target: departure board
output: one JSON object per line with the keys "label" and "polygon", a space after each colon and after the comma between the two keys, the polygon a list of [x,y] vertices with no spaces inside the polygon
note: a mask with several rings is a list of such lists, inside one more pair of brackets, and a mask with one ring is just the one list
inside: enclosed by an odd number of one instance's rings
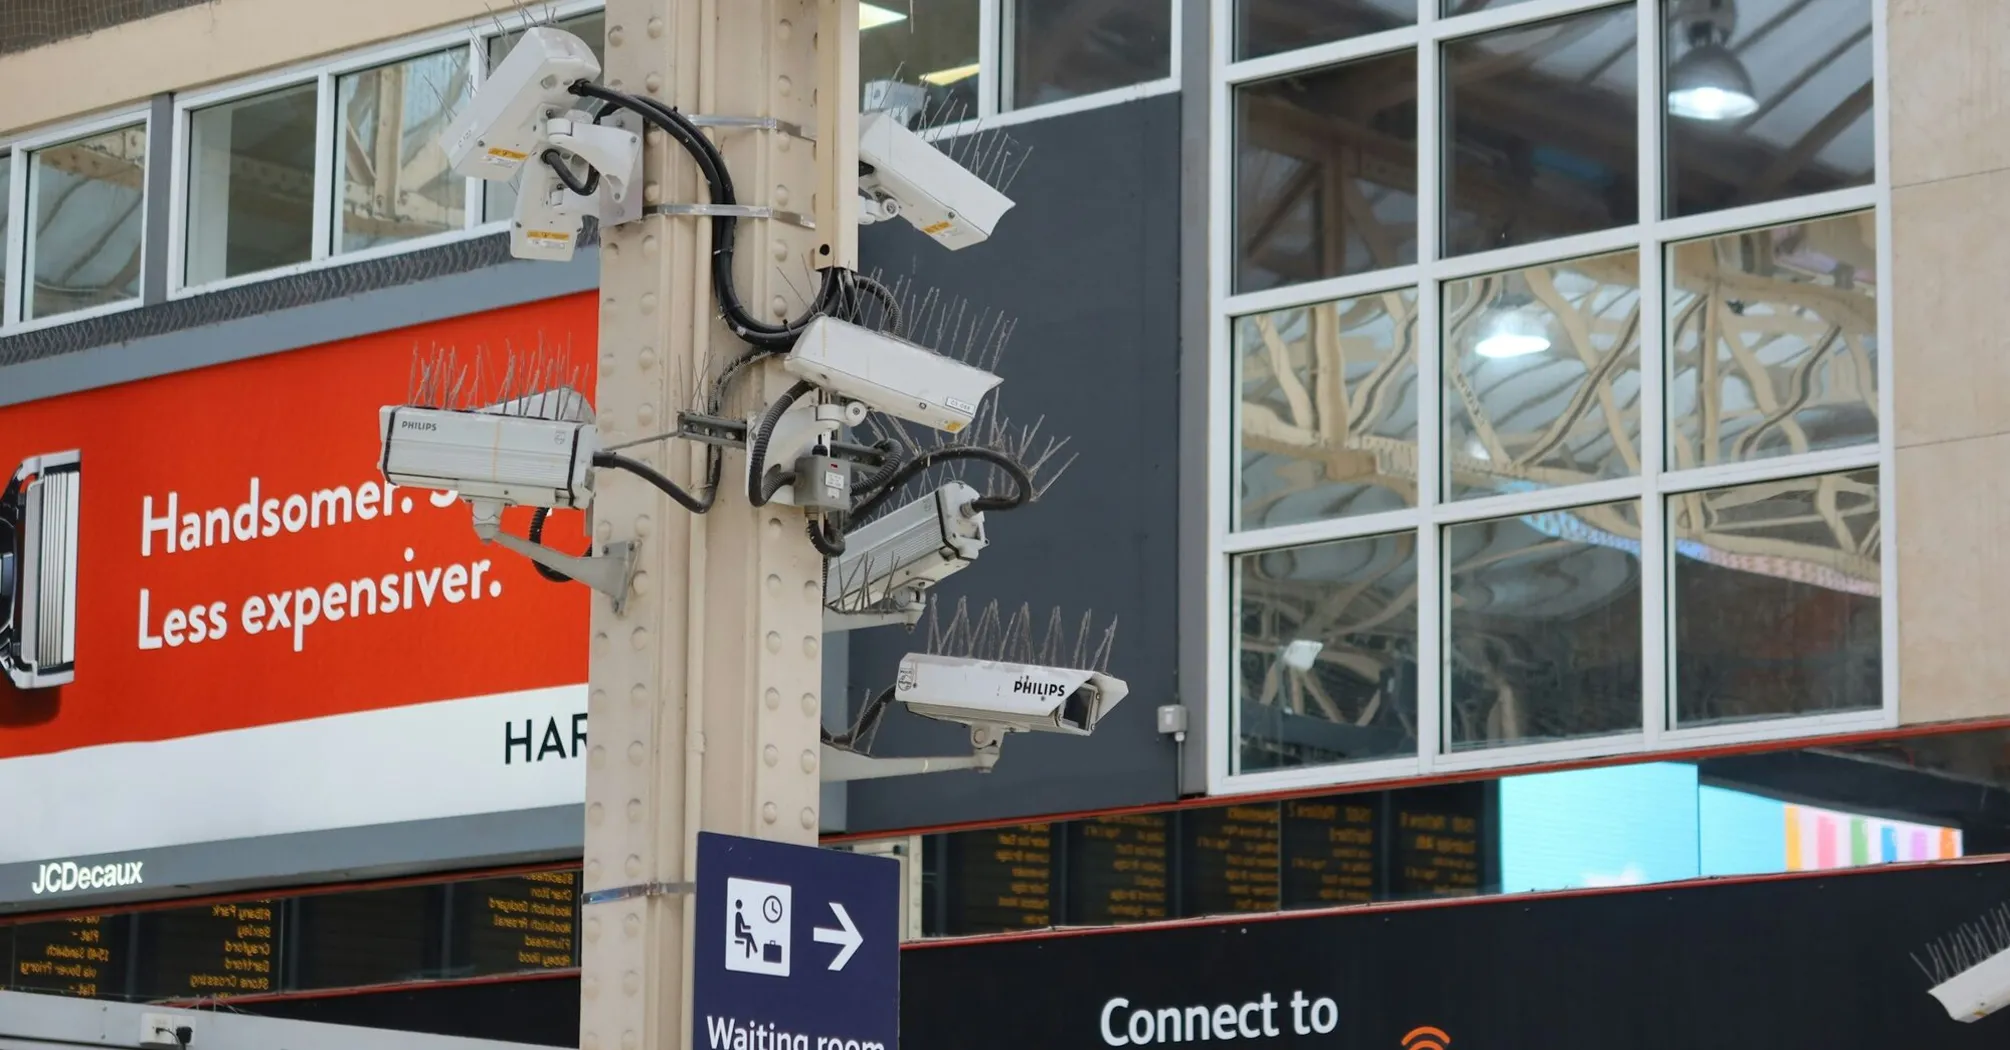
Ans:
{"label": "departure board", "polygon": [[1031,929],[1052,925],[1053,857],[1052,825],[1042,823],[949,834],[946,859],[950,872],[946,922],[951,935]]}
{"label": "departure board", "polygon": [[1477,785],[1459,785],[1448,788],[1430,788],[1392,792],[1394,846],[1391,895],[1397,898],[1473,896],[1481,892],[1483,884],[1479,813],[1482,796]]}
{"label": "departure board", "polygon": [[1185,914],[1190,916],[1275,911],[1279,904],[1279,808],[1276,803],[1257,805],[1240,805],[1188,811],[1181,816],[1185,849]]}
{"label": "departure board", "polygon": [[340,988],[399,982],[438,976],[440,903],[446,889],[438,886],[414,886],[349,893],[324,894],[300,898],[288,927],[288,936],[299,948],[297,986],[316,988]]}
{"label": "departure board", "polygon": [[0,940],[12,933],[12,971],[1,985],[19,991],[33,991],[85,997],[116,996],[123,993],[128,959],[127,916],[88,916],[0,928]]}
{"label": "departure board", "polygon": [[1071,822],[1068,826],[1067,855],[1067,908],[1070,924],[1101,925],[1162,919],[1170,917],[1169,844],[1170,820],[1164,813],[1098,817]]}
{"label": "departure board", "polygon": [[1283,901],[1285,907],[1318,907],[1370,902],[1376,899],[1381,855],[1378,844],[1382,794],[1360,794],[1283,802]]}
{"label": "departure board", "polygon": [[275,900],[261,900],[148,913],[141,917],[141,962],[138,994],[147,998],[212,998],[277,990],[280,937],[279,907]]}
{"label": "departure board", "polygon": [[566,870],[511,877],[478,880],[454,885],[452,914],[457,946],[455,972],[481,975],[568,968],[578,965],[577,935],[578,871]]}

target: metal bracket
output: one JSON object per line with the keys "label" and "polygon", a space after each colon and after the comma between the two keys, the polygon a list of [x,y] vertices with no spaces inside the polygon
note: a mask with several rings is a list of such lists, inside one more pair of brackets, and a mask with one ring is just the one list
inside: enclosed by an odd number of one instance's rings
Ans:
{"label": "metal bracket", "polygon": [[987,773],[997,761],[997,751],[958,756],[905,758],[877,758],[824,745],[820,770],[820,782],[833,783],[956,770],[974,770]]}
{"label": "metal bracket", "polygon": [[695,893],[695,884],[687,882],[667,882],[657,881],[647,883],[602,889],[583,893],[580,900],[583,905],[602,904],[641,897],[664,896],[680,896]]}
{"label": "metal bracket", "polygon": [[616,616],[624,613],[632,580],[636,570],[637,545],[633,540],[606,544],[601,554],[582,557],[568,555],[503,531],[501,527],[502,503],[490,500],[468,500],[473,511],[475,533],[484,541],[494,543],[600,591],[611,598]]}
{"label": "metal bracket", "polygon": [[916,601],[909,605],[892,611],[870,612],[851,612],[836,610],[826,607],[823,613],[823,634],[839,633],[882,626],[903,625],[911,628],[917,624],[927,608],[926,602]]}
{"label": "metal bracket", "polygon": [[778,209],[765,205],[724,205],[709,203],[668,203],[648,206],[645,211],[650,214],[677,216],[722,217],[769,219],[786,222],[812,231],[816,228],[813,219],[796,212]]}
{"label": "metal bracket", "polygon": [[711,115],[685,115],[694,126],[728,129],[765,130],[778,131],[808,142],[815,142],[814,136],[804,131],[800,125],[771,117],[742,117]]}

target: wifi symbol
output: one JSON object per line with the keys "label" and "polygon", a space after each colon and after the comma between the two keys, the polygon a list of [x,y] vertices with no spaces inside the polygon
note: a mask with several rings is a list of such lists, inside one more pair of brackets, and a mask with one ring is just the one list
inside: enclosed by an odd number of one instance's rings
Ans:
{"label": "wifi symbol", "polygon": [[1446,1050],[1451,1041],[1451,1037],[1440,1029],[1429,1026],[1420,1026],[1407,1033],[1402,1039],[1403,1050]]}

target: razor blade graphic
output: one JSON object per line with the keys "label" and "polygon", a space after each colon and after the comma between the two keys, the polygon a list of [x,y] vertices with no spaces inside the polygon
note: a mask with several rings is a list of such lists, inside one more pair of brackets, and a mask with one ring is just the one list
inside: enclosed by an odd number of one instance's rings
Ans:
{"label": "razor blade graphic", "polygon": [[39,689],[67,684],[74,679],[81,459],[79,450],[35,456],[22,462],[0,491],[0,668],[18,689]]}

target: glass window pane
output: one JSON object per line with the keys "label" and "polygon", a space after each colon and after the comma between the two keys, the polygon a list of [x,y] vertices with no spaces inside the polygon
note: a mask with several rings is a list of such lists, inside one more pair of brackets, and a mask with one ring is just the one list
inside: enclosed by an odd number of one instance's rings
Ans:
{"label": "glass window pane", "polygon": [[1242,772],[1416,755],[1416,536],[1405,534],[1344,540],[1236,558],[1240,611],[1237,706]]}
{"label": "glass window pane", "polygon": [[1668,392],[1669,464],[1672,469],[1767,458],[1878,441],[1876,236],[1874,213],[1864,212],[1677,244],[1670,249],[1668,307],[1672,369]]}
{"label": "glass window pane", "polygon": [[1638,253],[1628,251],[1447,283],[1444,303],[1445,451],[1448,494],[1452,499],[1526,491],[1639,474],[1640,411]]}
{"label": "glass window pane", "polygon": [[1416,22],[1417,0],[1239,0],[1236,4],[1235,59],[1249,59],[1411,25]]}
{"label": "glass window pane", "polygon": [[1678,725],[1691,726],[1881,707],[1881,539],[1878,471],[1865,470],[1685,494],[1670,500],[1670,529],[1675,548],[1670,587],[1675,607],[1675,717]]}
{"label": "glass window pane", "polygon": [[1415,449],[1417,422],[1416,290],[1405,289],[1237,319],[1234,330],[1242,396],[1237,412],[1240,501],[1237,528],[1261,528],[1412,507],[1416,502]]}
{"label": "glass window pane", "polygon": [[[558,20],[553,26],[578,36],[586,43],[598,62],[605,68],[605,12],[594,12],[589,14]],[[483,213],[485,221],[505,221],[513,215],[516,201],[516,180],[485,181],[480,182],[485,198]],[[516,32],[490,37],[486,42],[486,67],[490,72],[497,68],[520,37]]]}
{"label": "glass window pane", "polygon": [[468,99],[468,50],[454,48],[337,79],[337,108],[335,254],[464,228],[466,180],[453,173],[435,139],[454,109]]}
{"label": "glass window pane", "polygon": [[6,265],[8,240],[10,231],[11,199],[12,155],[0,153],[0,311],[4,311],[8,302],[7,269]]}
{"label": "glass window pane", "polygon": [[185,283],[191,286],[304,261],[311,259],[316,147],[317,87],[311,82],[273,93],[200,110],[191,114],[186,240]]}
{"label": "glass window pane", "polygon": [[863,93],[862,110],[893,110],[911,128],[950,124],[979,116],[980,0],[874,0],[860,3],[860,77]]}
{"label": "glass window pane", "polygon": [[1664,64],[1668,214],[1680,216],[1869,184],[1874,176],[1872,0],[1843,0],[1745,7],[1742,19],[1737,5],[1663,2],[1666,21]]}
{"label": "glass window pane", "polygon": [[1441,17],[1449,18],[1484,11],[1496,10],[1530,2],[1530,0],[1438,0]]}
{"label": "glass window pane", "polygon": [[1447,665],[1447,736],[1454,751],[1614,734],[1641,728],[1641,625],[1638,503],[1625,502],[1450,526],[1444,534],[1449,578]]}
{"label": "glass window pane", "polygon": [[1631,4],[1457,40],[1444,48],[1446,115],[1446,253],[1453,255],[1500,248],[1632,224],[1638,213],[1636,18]]}
{"label": "glass window pane", "polygon": [[27,231],[25,272],[32,274],[32,292],[24,306],[24,318],[42,318],[138,297],[142,258],[147,127],[138,124],[33,152],[29,159],[27,212],[36,218]]}
{"label": "glass window pane", "polygon": [[1012,86],[1007,95],[1011,108],[1023,108],[1170,77],[1172,0],[1011,0],[1014,18],[1011,24]]}
{"label": "glass window pane", "polygon": [[1416,55],[1403,52],[1241,87],[1236,90],[1236,291],[1241,292],[1409,264],[1416,260]]}

